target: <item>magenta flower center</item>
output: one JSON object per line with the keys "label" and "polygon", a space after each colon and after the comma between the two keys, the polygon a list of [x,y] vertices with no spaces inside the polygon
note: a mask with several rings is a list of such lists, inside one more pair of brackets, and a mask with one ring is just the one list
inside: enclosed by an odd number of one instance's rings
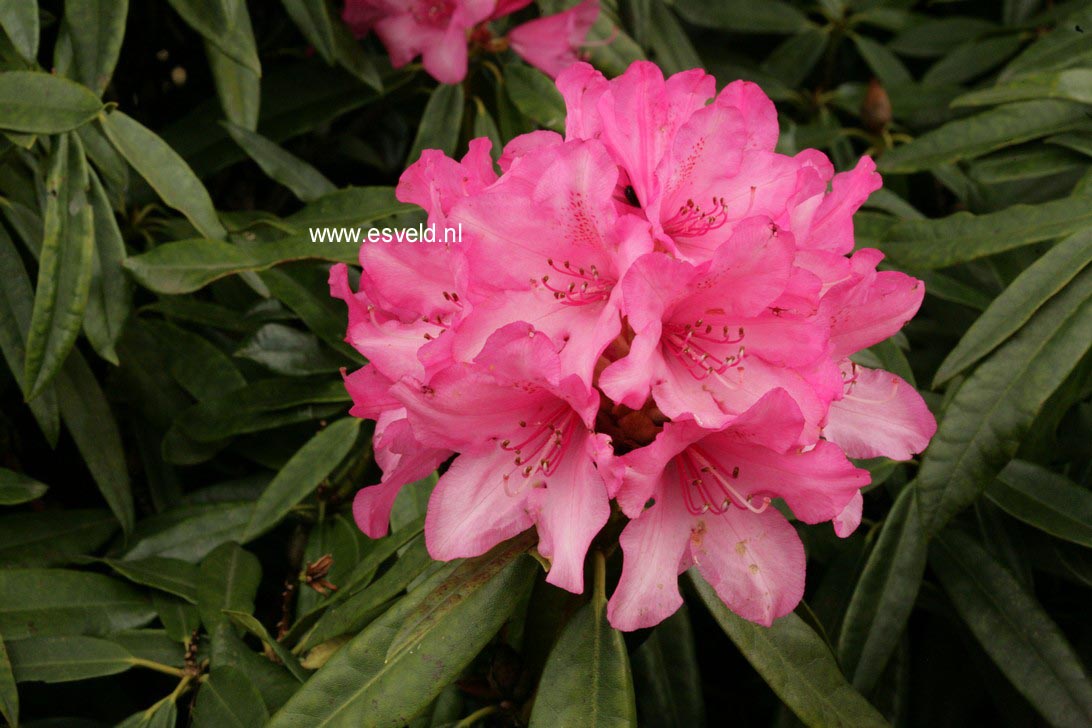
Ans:
{"label": "magenta flower center", "polygon": [[411,4],[411,12],[416,21],[420,24],[444,29],[449,23],[456,6],[455,0],[417,0]]}
{"label": "magenta flower center", "polygon": [[672,217],[663,222],[663,230],[671,236],[697,237],[723,226],[728,221],[727,206],[723,198],[714,197],[708,205],[695,203],[693,199],[688,199],[686,204],[680,206]]}

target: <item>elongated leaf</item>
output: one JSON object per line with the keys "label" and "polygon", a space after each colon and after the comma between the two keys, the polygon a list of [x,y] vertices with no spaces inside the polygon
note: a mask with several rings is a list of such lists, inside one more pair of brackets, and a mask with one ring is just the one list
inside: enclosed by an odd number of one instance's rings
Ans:
{"label": "elongated leaf", "polygon": [[[260,381],[221,397],[206,400],[188,409],[179,416],[177,423],[186,434],[201,442],[211,442],[244,433],[261,431],[277,425],[318,419],[340,409],[340,404],[350,400],[342,382],[328,379],[312,380],[297,378],[279,378]],[[332,405],[328,409],[316,405]]]}
{"label": "elongated leaf", "polygon": [[374,221],[401,213],[412,211],[415,207],[398,201],[395,196],[394,188],[379,186],[343,188],[309,205],[286,219],[296,230],[303,232],[320,227],[363,227]]}
{"label": "elongated leaf", "polygon": [[567,624],[546,663],[539,685],[530,721],[531,728],[556,725],[605,726],[636,726],[636,708],[634,690],[626,647],[622,633],[612,628],[606,619],[606,598],[603,592],[602,555],[600,557],[597,587],[591,602],[580,609]]}
{"label": "elongated leaf", "polygon": [[976,157],[994,150],[1074,128],[1086,119],[1081,104],[1055,100],[1038,100],[1007,104],[965,119],[952,121],[884,154],[878,163],[879,170],[889,173],[908,173],[929,169],[938,165]]}
{"label": "elongated leaf", "polygon": [[199,400],[225,396],[246,385],[246,381],[230,357],[205,338],[180,327],[164,322],[145,322],[144,325],[168,355],[168,366],[170,374],[186,391]]}
{"label": "elongated leaf", "polygon": [[253,508],[253,502],[232,503],[228,502],[178,508],[166,514],[143,521],[134,533],[133,544],[123,557],[127,560],[159,556],[197,562],[224,541],[236,538],[249,519]]}
{"label": "elongated leaf", "polygon": [[703,66],[702,62],[683,28],[662,0],[654,0],[650,5],[652,23],[647,27],[651,29],[649,41],[658,63],[664,70],[665,75]]}
{"label": "elongated leaf", "polygon": [[63,564],[72,561],[74,557],[92,552],[102,546],[117,529],[117,521],[111,513],[105,510],[67,509],[5,515],[0,516],[0,562],[6,568],[21,566],[46,566]]}
{"label": "elongated leaf", "polygon": [[377,728],[401,726],[429,705],[435,696],[460,673],[502,626],[530,587],[538,565],[530,557],[521,555],[456,606],[436,620],[408,647],[389,660],[384,659],[401,623],[436,588],[448,572],[443,570],[433,579],[427,581],[344,646],[275,714],[269,724],[272,728],[340,726],[353,726],[364,722]]}
{"label": "elongated leaf", "polygon": [[849,684],[823,639],[793,612],[783,617],[768,628],[746,621],[729,610],[713,589],[692,569],[689,575],[703,602],[721,627],[784,703],[808,726],[843,726],[856,728],[862,726],[887,726],[886,722],[877,710]]}
{"label": "elongated leaf", "polygon": [[22,2],[0,3],[0,26],[23,58],[31,62],[36,58],[39,44],[39,12],[37,0],[26,0]]}
{"label": "elongated leaf", "polygon": [[199,689],[193,713],[193,725],[197,728],[252,728],[266,724],[269,715],[261,696],[246,674],[238,668],[228,665],[214,668],[210,671],[209,678]]}
{"label": "elongated leaf", "polygon": [[59,404],[61,416],[98,488],[112,511],[127,534],[132,530],[135,519],[134,506],[127,467],[120,434],[106,398],[89,367],[77,350],[73,350],[56,380]]}
{"label": "elongated leaf", "polygon": [[227,234],[217,215],[207,191],[183,159],[158,136],[134,120],[119,111],[115,111],[101,118],[102,128],[115,147],[160,196],[166,204],[182,213],[202,235],[214,239],[224,239]]}
{"label": "elongated leaf", "polygon": [[1085,231],[1074,235],[1059,243],[1020,274],[993,302],[967,331],[956,346],[950,351],[934,377],[934,388],[964,371],[992,351],[1016,332],[1051,298],[1092,262],[1092,232]]}
{"label": "elongated leaf", "polygon": [[46,182],[47,199],[44,217],[44,236],[39,263],[39,270],[28,340],[24,377],[32,398],[55,376],[76,340],[88,301],[93,270],[94,238],[92,210],[88,202],[88,169],[80,141],[73,135],[58,137],[51,154]]}
{"label": "elongated leaf", "polygon": [[98,574],[58,569],[0,569],[0,633],[10,640],[33,636],[76,635],[100,635],[144,624],[155,616],[149,602],[138,592],[119,581]]}
{"label": "elongated leaf", "polygon": [[925,455],[915,485],[924,526],[931,535],[937,533],[954,514],[973,501],[1007,463],[1047,399],[1057,389],[1089,349],[1092,338],[1092,269],[1086,269],[1045,305],[1019,331],[971,374],[954,396]]}
{"label": "elongated leaf", "polygon": [[1092,548],[1092,493],[1067,478],[1039,465],[1019,460],[1012,460],[986,489],[986,496],[1012,516],[1056,537]]}
{"label": "elongated leaf", "polygon": [[16,683],[7,649],[0,634],[0,716],[7,720],[10,725],[18,726],[19,700]]}
{"label": "elongated leaf", "polygon": [[957,611],[974,634],[982,647],[1015,687],[1052,726],[1083,726],[1092,722],[1092,683],[1079,658],[1062,633],[1032,596],[972,538],[954,530],[939,535],[930,551],[930,565],[937,574]]}
{"label": "elongated leaf", "polygon": [[187,602],[164,593],[152,591],[151,597],[153,605],[167,635],[175,642],[181,644],[187,643],[192,637],[194,632],[200,628],[201,624],[200,614],[196,606]]}
{"label": "elongated leaf", "polygon": [[123,647],[115,642],[100,638],[81,636],[60,636],[56,637],[34,637],[9,643],[8,647],[16,680],[20,682],[35,681],[54,683],[77,681],[124,672],[133,666],[133,656]]}
{"label": "elongated leaf", "polygon": [[202,620],[208,630],[212,630],[219,621],[226,619],[223,609],[251,613],[254,608],[254,602],[261,576],[261,567],[257,558],[233,542],[227,542],[211,552],[201,563],[197,582],[197,601]]}
{"label": "elongated leaf", "polygon": [[175,728],[177,720],[177,706],[173,699],[166,698],[156,703],[147,709],[134,714],[117,725],[116,728]]}
{"label": "elongated leaf", "polygon": [[125,245],[105,191],[93,171],[90,175],[90,198],[94,222],[93,270],[90,286],[90,292],[83,325],[88,339],[99,355],[115,364],[119,363],[114,348],[130,311],[132,286],[122,267],[126,254]]}
{"label": "elongated leaf", "polygon": [[900,494],[883,525],[848,605],[839,634],[838,649],[839,661],[857,689],[866,693],[871,692],[896,648],[911,612],[924,575],[927,556],[927,542],[922,528],[913,488],[907,486]]}
{"label": "elongated leaf", "polygon": [[[23,376],[26,353],[26,342],[29,331],[34,297],[29,278],[19,254],[5,228],[0,224],[0,278],[5,282],[0,288],[0,351],[25,398],[28,393],[27,382]],[[47,441],[55,447],[59,435],[60,419],[55,390],[52,386],[48,386],[28,404]]]}
{"label": "elongated leaf", "polygon": [[82,85],[46,73],[26,71],[0,72],[0,129],[33,134],[57,134],[73,130],[94,118],[102,110],[102,103],[92,92]]}
{"label": "elongated leaf", "polygon": [[[287,271],[283,269],[275,269],[262,272],[260,276],[275,298],[297,314],[309,330],[343,355],[353,360],[360,361],[360,355],[344,341],[345,333],[344,312],[338,301],[317,291],[314,285],[309,285],[308,279],[297,271]],[[328,272],[322,271],[323,280],[328,277]]]}
{"label": "elongated leaf", "polygon": [[220,51],[255,74],[260,75],[261,69],[245,0],[168,0],[172,6],[187,23]]}
{"label": "elongated leaf", "polygon": [[449,156],[453,156],[459,137],[465,100],[462,86],[441,84],[434,89],[425,107],[422,119],[407,159],[408,163],[416,162],[424,149],[439,149]]}
{"label": "elongated leaf", "polygon": [[528,531],[499,545],[485,555],[461,563],[448,579],[425,598],[416,609],[407,616],[401,628],[392,640],[387,653],[387,661],[393,660],[401,652],[416,644],[438,623],[472,599],[477,592],[486,588],[497,574],[529,549],[533,543],[532,533]]}
{"label": "elongated leaf", "polygon": [[1015,77],[989,88],[973,91],[957,98],[952,102],[952,106],[975,106],[1041,99],[1057,99],[1092,104],[1092,69],[1079,68],[1059,71],[1027,74]]}
{"label": "elongated leaf", "polygon": [[206,42],[206,52],[220,104],[225,116],[230,122],[244,129],[252,130],[256,129],[260,113],[261,93],[259,73],[240,63],[211,42]]}
{"label": "elongated leaf", "polygon": [[1092,53],[1092,38],[1088,37],[1087,29],[1092,23],[1092,10],[1085,8],[1060,21],[1054,31],[1041,36],[1003,69],[999,76],[999,81],[1006,82],[1019,75],[1031,72],[1049,71],[1074,65],[1088,59]]}
{"label": "elongated leaf", "polygon": [[676,613],[656,626],[652,634],[633,655],[634,686],[640,714],[655,717],[666,728],[686,728],[706,725],[705,705],[702,693],[700,670],[695,649],[695,636],[691,627],[688,608],[684,604]]}
{"label": "elongated leaf", "polygon": [[1013,205],[998,212],[979,215],[963,212],[938,220],[908,220],[897,223],[888,232],[881,248],[895,260],[911,268],[928,269],[945,267],[1080,231],[1092,224],[1092,195],[1076,195],[1036,205]]}
{"label": "elongated leaf", "polygon": [[540,71],[525,65],[513,63],[505,67],[505,87],[509,98],[518,110],[529,119],[540,126],[557,131],[563,131],[566,113],[564,101],[551,80]]}
{"label": "elongated leaf", "polygon": [[254,652],[236,633],[237,629],[229,620],[223,620],[215,629],[211,636],[210,660],[213,669],[224,666],[232,666],[238,668],[258,691],[267,710],[271,712],[283,705],[293,693],[300,688],[299,682],[281,666],[275,664],[264,656]]}
{"label": "elongated leaf", "polygon": [[[346,579],[353,570],[376,546],[378,541],[370,539],[362,533],[350,514],[337,514],[333,516],[327,515],[309,532],[302,563],[311,564],[328,554],[333,561],[324,579],[341,590],[347,584]],[[299,618],[325,604],[336,591],[324,594],[313,588],[299,589],[296,594],[295,613]]]}
{"label": "elongated leaf", "polygon": [[886,86],[909,83],[913,81],[912,76],[900,59],[887,47],[863,35],[853,34],[852,39],[859,53],[869,67],[879,80]]}
{"label": "elongated leaf", "polygon": [[334,62],[335,43],[334,34],[334,21],[330,16],[326,0],[282,0],[285,9],[306,39],[311,43],[322,58],[330,65]]}
{"label": "elongated leaf", "polygon": [[246,245],[235,245],[215,240],[189,240],[173,242],[158,246],[146,253],[128,258],[125,262],[125,267],[141,285],[159,293],[178,294],[194,292],[220,278],[249,271],[260,271],[287,261],[314,259],[351,263],[357,260],[360,238],[355,243],[315,242],[307,235],[295,235],[274,242]]}
{"label": "elongated leaf", "polygon": [[901,30],[889,44],[892,49],[902,55],[917,57],[931,57],[944,55],[968,40],[972,40],[996,28],[995,23],[979,18],[954,16],[934,19],[924,19]]}
{"label": "elongated leaf", "polygon": [[124,35],[129,0],[65,0],[62,30],[70,40],[74,57],[73,70],[77,80],[100,95],[107,87],[118,59]]}
{"label": "elongated leaf", "polygon": [[289,376],[302,376],[336,371],[345,364],[345,358],[329,351],[316,336],[303,332],[296,328],[275,323],[264,325],[243,343],[235,353],[236,357],[247,358],[278,374]]}
{"label": "elongated leaf", "polygon": [[809,28],[788,38],[777,46],[762,65],[762,70],[787,86],[796,86],[802,83],[822,56],[829,40],[829,34],[822,29]]}
{"label": "elongated leaf", "polygon": [[740,0],[724,0],[714,3],[710,3],[703,0],[676,0],[674,4],[676,10],[687,20],[696,25],[739,33],[779,33],[788,34],[798,32],[807,26],[808,22],[804,14],[791,5],[781,0],[771,0],[758,4]]}
{"label": "elongated leaf", "polygon": [[244,540],[250,540],[274,525],[290,511],[292,507],[315,489],[340,463],[349,453],[357,439],[361,420],[354,417],[345,417],[327,426],[304,445],[281,470],[269,485],[256,504],[254,511],[244,533]]}
{"label": "elongated leaf", "polygon": [[1023,40],[1017,33],[1008,35],[989,36],[964,42],[947,54],[929,69],[922,78],[922,83],[928,86],[935,86],[964,83],[981,75],[998,66],[1018,51],[1023,44]]}
{"label": "elongated leaf", "polygon": [[356,590],[346,599],[330,606],[300,641],[300,649],[311,648],[342,635],[359,631],[384,611],[385,607],[433,564],[425,546],[423,537],[411,542],[395,563],[371,584],[365,588]]}
{"label": "elongated leaf", "polygon": [[312,166],[288,152],[275,143],[256,133],[231,123],[225,123],[224,126],[232,137],[268,176],[285,186],[303,202],[310,202],[336,191],[336,187]]}
{"label": "elongated leaf", "polygon": [[197,604],[198,568],[190,563],[177,559],[154,556],[136,560],[105,559],[106,563],[117,573],[135,583],[151,587],[178,596],[192,604]]}
{"label": "elongated leaf", "polygon": [[48,490],[48,486],[33,479],[23,474],[12,471],[5,468],[0,468],[0,505],[17,505],[40,498]]}
{"label": "elongated leaf", "polygon": [[249,632],[270,648],[280,661],[296,679],[303,683],[310,674],[301,667],[297,658],[283,645],[271,637],[262,623],[250,614],[231,610],[224,610],[224,614],[235,624]]}

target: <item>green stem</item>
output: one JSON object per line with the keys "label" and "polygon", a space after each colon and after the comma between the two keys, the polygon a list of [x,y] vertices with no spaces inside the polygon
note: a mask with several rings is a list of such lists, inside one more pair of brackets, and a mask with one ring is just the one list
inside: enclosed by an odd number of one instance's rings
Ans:
{"label": "green stem", "polygon": [[151,670],[178,677],[183,677],[187,675],[184,670],[164,664],[138,657],[131,657],[129,661],[132,665],[146,668]]}
{"label": "green stem", "polygon": [[467,728],[473,725],[481,719],[498,711],[498,707],[494,705],[490,705],[476,711],[460,721],[455,726],[455,728]]}

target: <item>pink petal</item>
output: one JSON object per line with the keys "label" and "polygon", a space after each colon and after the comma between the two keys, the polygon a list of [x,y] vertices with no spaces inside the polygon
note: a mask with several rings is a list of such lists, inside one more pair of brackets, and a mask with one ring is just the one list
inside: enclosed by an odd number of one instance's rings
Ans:
{"label": "pink petal", "polygon": [[438,38],[436,42],[424,46],[422,50],[422,63],[425,70],[440,83],[451,84],[461,83],[467,74],[468,56],[465,26],[458,26],[453,23],[443,35]]}
{"label": "pink petal", "polygon": [[925,449],[936,430],[936,421],[918,392],[901,378],[889,372],[851,365],[845,361],[842,366],[843,376],[854,381],[846,386],[845,397],[831,403],[827,424],[824,428],[824,436],[842,447],[850,457],[861,458],[886,457],[896,460],[907,460]]}
{"label": "pink petal", "polygon": [[841,538],[845,538],[851,535],[859,526],[862,518],[863,504],[863,496],[859,490],[841,513],[833,519],[834,530],[837,536]]}
{"label": "pink petal", "polygon": [[740,147],[745,150],[758,150],[772,152],[777,144],[779,131],[777,112],[773,103],[757,84],[748,81],[739,80],[729,83],[717,97],[715,105],[737,109],[744,123],[746,141]]}
{"label": "pink petal", "polygon": [[694,520],[686,511],[679,498],[661,491],[654,505],[629,522],[622,532],[619,540],[624,555],[622,572],[619,582],[608,603],[607,612],[609,621],[614,628],[627,631],[654,626],[675,612],[683,602],[678,587],[678,580]]}
{"label": "pink petal", "polygon": [[545,488],[535,488],[531,490],[530,501],[539,533],[538,551],[551,561],[547,582],[575,593],[583,593],[585,556],[593,539],[607,521],[610,513],[606,488],[589,452],[588,434],[583,434],[578,442],[575,437],[556,472],[546,478]]}
{"label": "pink petal", "polygon": [[511,48],[526,61],[553,78],[566,68],[578,60],[577,52],[599,13],[598,0],[586,0],[566,11],[527,22],[511,30],[508,35]]}
{"label": "pink petal", "polygon": [[769,627],[774,620],[792,611],[804,594],[806,561],[804,549],[796,531],[776,509],[771,508],[758,514],[732,506],[720,516],[705,515],[690,541],[690,552],[700,572],[730,609],[741,617]]}
{"label": "pink petal", "polygon": [[499,448],[495,448],[478,455],[464,453],[457,458],[438,482],[429,502],[426,515],[425,530],[426,545],[431,556],[439,561],[480,555],[499,543],[529,528],[534,523],[527,509],[527,492],[514,490],[526,484],[518,475],[510,479],[511,487],[507,489],[503,476],[512,469],[511,453]]}

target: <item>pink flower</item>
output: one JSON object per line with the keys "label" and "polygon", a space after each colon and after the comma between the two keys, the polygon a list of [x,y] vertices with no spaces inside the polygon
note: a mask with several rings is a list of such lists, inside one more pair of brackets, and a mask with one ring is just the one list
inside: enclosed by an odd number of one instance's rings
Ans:
{"label": "pink flower", "polygon": [[737,81],[716,95],[714,79],[698,69],[667,78],[652,64],[638,63],[610,82],[585,63],[563,71],[557,83],[567,103],[566,135],[535,131],[508,142],[495,172],[486,140],[475,140],[461,162],[429,150],[402,175],[397,197],[423,207],[433,225],[462,229],[462,245],[366,244],[361,252],[362,275],[354,291],[345,265],[331,268],[331,292],[348,303],[348,339],[370,362],[346,377],[355,415],[376,420],[375,449],[383,480],[357,494],[353,515],[369,535],[383,534],[398,490],[454,457],[437,484],[426,515],[426,544],[438,560],[474,556],[535,525],[552,584],[580,592],[586,553],[608,516],[611,497],[630,520],[620,535],[624,568],[607,613],[621,630],[652,626],[679,607],[678,572],[694,564],[731,609],[763,625],[794,609],[804,589],[805,556],[794,527],[770,504],[776,497],[803,524],[831,521],[837,536],[849,536],[861,522],[866,475],[846,457],[908,459],[928,445],[936,424],[916,389],[892,373],[860,367],[850,357],[896,333],[918,311],[924,292],[921,282],[896,271],[877,271],[882,253],[854,247],[852,215],[881,181],[870,159],[837,176],[825,155],[810,149],[791,157],[777,153],[777,112],[755,85]]}
{"label": "pink flower", "polygon": [[782,497],[798,518],[809,524],[837,518],[869,481],[868,472],[854,468],[837,446],[821,440],[805,452],[796,446],[804,420],[785,390],[774,389],[723,430],[704,429],[691,420],[668,424],[652,445],[626,455],[628,470],[617,501],[632,519],[620,536],[625,557],[621,579],[608,605],[609,620],[617,629],[630,630],[654,625],[674,612],[682,602],[677,586],[677,574],[694,564],[734,613],[764,625],[793,610],[804,592],[804,551],[795,530],[769,501]]}
{"label": "pink flower", "polygon": [[394,67],[402,67],[420,55],[425,70],[441,83],[456,84],[466,77],[468,60],[467,35],[470,30],[492,17],[497,0],[348,0],[342,17],[359,36],[373,29],[387,49]]}
{"label": "pink flower", "polygon": [[578,52],[599,13],[598,0],[586,0],[568,10],[527,22],[511,30],[508,34],[509,46],[528,63],[554,78],[566,68],[579,60]]}
{"label": "pink flower", "polygon": [[608,437],[592,432],[600,395],[573,375],[564,376],[553,342],[524,322],[507,325],[492,335],[473,364],[457,364],[436,375],[426,387],[402,382],[393,392],[407,407],[411,426],[421,437],[461,453],[438,483],[429,504],[425,532],[430,555],[441,560],[480,555],[498,543],[536,524],[539,532],[539,552],[552,562],[548,582],[579,593],[583,587],[583,563],[589,543],[609,517],[608,490],[604,475],[612,458]]}

